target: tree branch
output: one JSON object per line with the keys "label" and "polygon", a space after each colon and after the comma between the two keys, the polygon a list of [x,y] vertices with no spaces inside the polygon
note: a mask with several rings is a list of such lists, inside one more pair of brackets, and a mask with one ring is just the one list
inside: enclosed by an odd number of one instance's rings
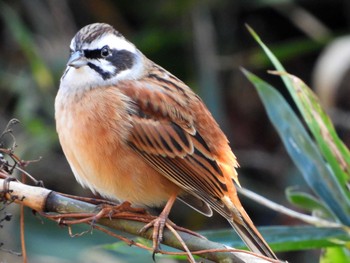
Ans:
{"label": "tree branch", "polygon": [[[91,214],[95,214],[102,210],[100,206],[74,199],[42,187],[29,186],[16,181],[10,181],[6,179],[0,179],[0,193],[4,193],[1,196],[8,201],[18,203],[30,208],[48,217],[54,213],[61,216],[62,219],[65,214],[76,214],[81,213],[82,215]],[[212,242],[204,238],[182,231],[176,230],[188,247],[192,254],[197,254],[201,257],[207,259],[217,262],[279,262],[259,256],[247,251],[236,250],[218,243]],[[114,214],[112,219],[106,218],[97,219],[96,223],[107,227],[125,232],[130,234],[148,239],[152,238],[152,228],[142,233],[139,232],[145,224],[145,218],[150,218],[150,215],[133,213],[134,217],[129,216],[125,217],[125,213],[120,213],[121,218],[116,219]],[[167,229],[165,229],[162,243],[183,251],[183,247],[177,238]],[[123,214],[126,219],[123,220]],[[134,244],[132,241],[128,244]],[[93,227],[95,223],[91,223]]]}

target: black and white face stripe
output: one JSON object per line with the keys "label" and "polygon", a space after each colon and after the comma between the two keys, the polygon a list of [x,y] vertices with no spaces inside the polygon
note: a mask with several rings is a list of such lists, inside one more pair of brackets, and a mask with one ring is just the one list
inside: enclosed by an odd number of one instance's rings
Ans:
{"label": "black and white face stripe", "polygon": [[[100,74],[104,80],[106,80],[116,75],[122,71],[132,68],[134,64],[135,58],[135,54],[127,50],[114,50],[116,49],[111,50],[108,46],[104,46],[104,47],[100,49],[88,50],[83,50],[83,55],[87,58],[89,62],[87,64],[90,68],[94,70]],[[106,70],[102,65],[101,60],[107,61],[113,67],[114,71]]]}
{"label": "black and white face stripe", "polygon": [[143,76],[145,64],[144,63],[145,57],[132,43],[127,40],[117,31],[109,25],[97,23],[86,26],[79,31],[72,40],[70,46],[71,55],[68,61],[66,70],[61,79],[61,87],[68,89],[87,89],[99,87],[103,87],[109,85],[115,85],[118,81],[125,80],[134,80]]}

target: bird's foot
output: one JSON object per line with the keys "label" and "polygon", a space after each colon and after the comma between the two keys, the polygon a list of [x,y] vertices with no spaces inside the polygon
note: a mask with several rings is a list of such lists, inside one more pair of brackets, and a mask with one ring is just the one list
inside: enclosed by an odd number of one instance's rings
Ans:
{"label": "bird's foot", "polygon": [[163,237],[164,228],[168,220],[167,215],[164,215],[162,212],[159,216],[151,221],[143,227],[142,228],[139,232],[141,233],[145,233],[149,228],[153,227],[152,238],[153,244],[152,249],[153,247],[153,258],[156,253],[159,252],[160,245],[161,241],[162,243]]}
{"label": "bird's foot", "polygon": [[155,257],[156,253],[160,252],[160,244],[163,240],[163,236],[165,227],[169,229],[180,243],[187,254],[187,259],[188,257],[189,262],[194,263],[195,261],[187,246],[181,237],[176,231],[175,229],[191,234],[202,237],[202,236],[199,235],[189,230],[176,226],[173,222],[168,219],[168,215],[163,213],[161,213],[158,217],[154,219],[143,227],[139,232],[142,233],[146,232],[149,228],[153,227],[152,238],[153,243],[152,247],[153,251],[152,257],[155,262]]}
{"label": "bird's foot", "polygon": [[129,215],[133,215],[137,214],[139,215],[143,215],[147,214],[147,212],[144,208],[134,207],[131,206],[131,203],[126,201],[121,204],[117,205],[101,204],[96,206],[99,211],[96,215],[97,219],[104,218],[102,217],[107,217],[111,219],[118,216],[122,216],[124,213],[124,216]]}

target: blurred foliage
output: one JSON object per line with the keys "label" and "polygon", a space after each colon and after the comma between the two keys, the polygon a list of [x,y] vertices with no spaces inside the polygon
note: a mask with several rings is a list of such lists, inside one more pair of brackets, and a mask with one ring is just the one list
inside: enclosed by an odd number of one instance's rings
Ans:
{"label": "blurred foliage", "polygon": [[[309,134],[289,105],[276,89],[253,74],[245,70],[243,72],[256,88],[270,119],[280,136],[289,155],[302,174],[306,182],[317,197],[313,197],[307,193],[287,191],[287,196],[291,202],[301,207],[305,207],[313,213],[316,219],[320,215],[331,223],[335,222],[340,224],[344,234],[349,238],[350,214],[350,198],[349,181],[350,177],[349,160],[349,150],[339,138],[330,119],[320,104],[317,97],[308,86],[298,78],[287,73],[277,58],[252,29],[248,27],[249,31],[262,48],[277,70],[272,73],[280,76],[289,92],[313,138]],[[324,247],[325,253],[321,257],[321,262],[350,262],[350,252],[347,245],[348,241],[338,241],[337,244],[343,244],[342,248],[336,249]],[[294,230],[290,229],[289,236],[293,235]],[[337,239],[329,236],[328,241]],[[301,238],[307,232],[300,233]],[[319,230],[316,223],[314,230]],[[312,244],[313,236],[309,236]]]}
{"label": "blurred foliage", "polygon": [[[345,0],[301,0],[297,1],[279,0],[232,1],[164,0],[145,1],[137,0],[120,1],[102,0],[30,0],[0,0],[0,95],[0,127],[5,127],[7,122],[15,117],[23,123],[15,128],[18,155],[25,159],[44,158],[39,162],[27,167],[36,178],[44,181],[46,187],[67,193],[91,195],[90,191],[84,191],[75,181],[62,153],[55,133],[53,104],[60,77],[65,67],[70,40],[78,29],[87,24],[95,22],[106,22],[112,24],[150,58],[183,80],[203,98],[220,122],[242,167],[239,171],[241,184],[272,199],[288,205],[283,193],[286,186],[298,185],[297,191],[290,191],[288,196],[303,206],[316,207],[311,203],[319,203],[318,210],[327,217],[329,212],[310,192],[305,192],[301,174],[293,165],[267,119],[258,97],[238,68],[242,66],[264,77],[272,86],[280,87],[280,81],[275,77],[265,74],[270,65],[266,57],[256,45],[246,30],[244,24],[248,24],[255,29],[290,72],[309,83],[315,76],[313,71],[327,46],[339,37],[348,34],[350,22],[349,12],[350,2]],[[339,112],[348,117],[350,107],[349,82],[343,74],[336,87],[329,87],[331,98],[335,103],[326,111],[338,113],[331,117],[340,138],[345,144],[350,145],[348,118],[341,118]],[[32,245],[30,253],[37,262],[71,262],[58,256],[42,257],[53,246],[60,246],[71,240],[68,236],[55,244],[54,224],[44,234],[49,240],[39,244],[36,227],[39,221],[29,221],[27,226],[28,242]],[[225,220],[218,216],[208,219],[178,203],[174,211],[182,211],[181,215],[172,212],[171,218],[177,223],[195,230],[227,227]],[[277,225],[294,225],[296,221],[273,212],[244,199],[244,204],[256,224]],[[16,222],[9,222],[0,231],[1,240],[6,248],[17,250],[20,239],[12,234],[17,227]],[[281,258],[294,262],[318,262],[319,251],[280,254]],[[21,262],[20,258],[0,251],[0,260],[11,262]],[[81,262],[93,262],[92,256],[81,256]],[[281,88],[281,93],[291,102],[289,92]],[[201,28],[205,34],[197,34]],[[114,262],[111,258],[103,262]],[[324,77],[328,72],[322,71]]]}
{"label": "blurred foliage", "polygon": [[[342,246],[347,242],[349,242],[350,238],[341,228],[325,227],[321,228],[317,228],[313,226],[291,226],[287,227],[283,226],[271,226],[267,227],[261,227],[259,230],[275,252],[285,251],[302,250],[307,250],[326,247],[338,247]],[[246,246],[243,243],[239,238],[233,239],[231,233],[225,229],[226,230],[205,231],[199,232],[212,241],[225,244],[237,248],[242,248]]]}

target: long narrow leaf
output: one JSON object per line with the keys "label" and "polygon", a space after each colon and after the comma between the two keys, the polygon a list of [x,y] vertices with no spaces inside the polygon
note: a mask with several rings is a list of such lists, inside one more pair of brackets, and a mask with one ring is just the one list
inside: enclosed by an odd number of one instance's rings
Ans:
{"label": "long narrow leaf", "polygon": [[286,194],[288,201],[296,206],[306,210],[313,213],[316,212],[318,216],[329,219],[329,220],[333,220],[335,219],[332,215],[331,211],[326,207],[322,201],[307,193],[298,191],[297,191],[291,187],[286,189]]}
{"label": "long narrow leaf", "polygon": [[287,73],[276,72],[276,74],[286,76],[289,78],[302,108],[303,115],[306,122],[316,140],[323,155],[330,165],[338,179],[343,189],[339,189],[346,193],[350,199],[349,185],[350,175],[350,154],[348,149],[339,138],[329,117],[322,108],[317,97],[305,83],[297,77]]}
{"label": "long narrow leaf", "polygon": [[350,225],[350,205],[346,202],[347,198],[342,191],[339,191],[340,186],[333,173],[323,159],[318,149],[295,114],[282,96],[270,85],[248,71],[242,70],[248,79],[254,84],[264,105],[270,119],[280,136],[284,144],[286,149],[296,165],[303,175],[305,180],[317,195],[321,197],[330,211],[345,225]]}
{"label": "long narrow leaf", "polygon": [[320,259],[320,263],[332,263],[337,262],[346,263],[350,263],[350,260],[349,251],[344,248],[340,247],[333,247],[331,248],[327,248],[322,254]]}
{"label": "long narrow leaf", "polygon": [[[350,197],[350,193],[348,189],[350,178],[350,154],[348,149],[339,138],[328,116],[322,109],[317,99],[308,87],[300,81],[297,81],[293,76],[286,74],[279,74],[287,88],[312,133],[316,140],[324,157],[330,164],[336,175],[339,179],[342,187],[341,191],[345,192],[349,201]],[[247,26],[248,30],[263,50],[275,67],[280,72],[285,72],[285,69],[276,57],[271,51],[262,41],[253,29]]]}
{"label": "long narrow leaf", "polygon": [[[345,243],[350,241],[349,235],[340,228],[322,228],[311,226],[275,226],[271,227],[260,227],[259,230],[271,247],[277,252],[298,250],[313,249],[324,247],[334,247],[341,246]],[[236,239],[232,238],[232,231],[226,229],[221,230],[199,232],[210,240],[228,245],[233,247],[240,248],[245,247],[241,239],[237,235]]]}

